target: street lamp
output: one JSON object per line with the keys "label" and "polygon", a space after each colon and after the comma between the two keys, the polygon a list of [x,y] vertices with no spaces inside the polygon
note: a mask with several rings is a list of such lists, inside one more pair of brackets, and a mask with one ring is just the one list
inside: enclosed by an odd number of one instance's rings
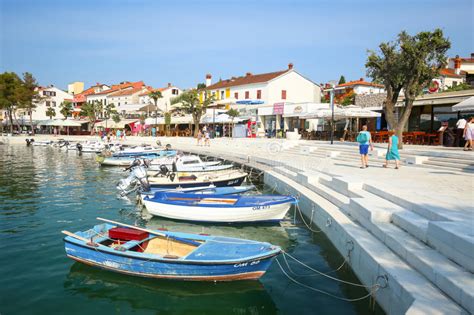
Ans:
{"label": "street lamp", "polygon": [[337,82],[334,80],[328,82],[331,87],[330,91],[330,96],[331,116],[331,122],[330,141],[331,145],[333,144],[334,140],[334,97],[335,89]]}

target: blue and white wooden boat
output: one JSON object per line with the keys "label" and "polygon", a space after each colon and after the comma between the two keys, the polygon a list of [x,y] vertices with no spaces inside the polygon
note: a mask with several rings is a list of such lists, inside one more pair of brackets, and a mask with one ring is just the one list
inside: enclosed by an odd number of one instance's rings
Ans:
{"label": "blue and white wooden boat", "polygon": [[217,187],[213,185],[199,187],[183,188],[179,188],[170,190],[168,189],[152,188],[148,191],[140,191],[141,198],[142,202],[146,195],[152,199],[157,192],[169,192],[188,193],[203,194],[208,195],[206,194],[228,195],[241,194],[255,189],[254,185],[235,186],[225,187]]}
{"label": "blue and white wooden boat", "polygon": [[227,223],[248,222],[271,221],[279,221],[283,219],[288,211],[291,205],[297,202],[296,198],[291,196],[273,195],[229,195],[207,194],[168,192],[158,192],[153,196],[147,196],[143,198],[143,203],[150,214],[154,215],[178,220]]}
{"label": "blue and white wooden boat", "polygon": [[[68,236],[64,238],[66,255],[79,262],[104,269],[130,275],[153,278],[160,278],[182,280],[205,281],[255,280],[260,278],[269,267],[274,257],[281,253],[281,248],[270,243],[234,238],[207,235],[151,230],[128,225],[104,219],[98,219],[109,223],[99,224],[88,230],[74,233],[62,231]],[[119,236],[117,236],[117,227],[121,227]]]}
{"label": "blue and white wooden boat", "polygon": [[217,187],[236,186],[240,186],[248,174],[240,170],[223,170],[225,171],[213,172],[181,172],[173,173],[173,176],[149,176],[148,180],[150,187],[166,189],[186,188],[195,187],[199,187],[213,185]]}

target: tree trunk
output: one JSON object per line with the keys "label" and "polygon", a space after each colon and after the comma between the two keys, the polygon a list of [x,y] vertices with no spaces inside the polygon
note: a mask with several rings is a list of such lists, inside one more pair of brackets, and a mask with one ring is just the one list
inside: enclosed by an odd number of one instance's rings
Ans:
{"label": "tree trunk", "polygon": [[192,117],[193,115],[193,121],[195,126],[194,129],[194,135],[192,136],[197,137],[198,133],[199,133],[199,129],[200,117],[196,116],[198,115],[193,114]]}
{"label": "tree trunk", "polygon": [[9,111],[8,109],[8,114],[10,121],[10,132],[13,136],[13,120],[12,109],[10,109]]}
{"label": "tree trunk", "polygon": [[30,120],[30,124],[32,135],[33,137],[35,134],[35,133],[32,121],[32,110],[30,110],[29,113]]}

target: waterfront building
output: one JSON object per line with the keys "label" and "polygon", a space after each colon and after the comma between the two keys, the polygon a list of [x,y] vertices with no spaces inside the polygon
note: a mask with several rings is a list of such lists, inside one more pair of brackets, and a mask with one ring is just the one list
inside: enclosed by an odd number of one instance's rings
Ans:
{"label": "waterfront building", "polygon": [[[45,114],[49,107],[54,109],[57,117],[63,117],[60,113],[60,107],[61,103],[67,100],[71,102],[74,96],[52,85],[51,85],[47,87],[38,87],[37,89],[39,98],[37,102],[35,102],[36,107],[33,109],[32,116],[32,121],[37,122],[51,118]],[[17,116],[20,122],[29,122],[29,113],[25,110],[21,109],[17,111]]]}
{"label": "waterfront building", "polygon": [[[254,74],[247,72],[244,76],[234,77],[216,82],[212,85],[212,74],[206,74],[206,88],[202,89],[199,96],[202,102],[207,96],[213,96],[216,104],[226,104],[227,108],[234,107],[240,110],[243,115],[250,116],[254,123],[252,126],[252,135],[258,134],[262,135],[268,127],[273,125],[278,126],[282,118],[283,111],[281,109],[288,103],[314,102],[319,103],[321,98],[321,87],[296,71],[291,62],[286,70],[260,74]],[[268,106],[279,110],[268,115],[265,110],[262,114],[258,113],[259,109]]]}
{"label": "waterfront building", "polygon": [[74,95],[82,93],[84,90],[84,82],[81,82],[78,81],[68,84],[68,92],[69,94]]}
{"label": "waterfront building", "polygon": [[461,57],[457,55],[453,58],[449,58],[447,68],[452,69],[453,69],[456,74],[459,75],[464,75],[465,77],[465,81],[472,86],[474,86],[474,53],[470,53],[470,57]]}
{"label": "waterfront building", "polygon": [[166,87],[159,88],[155,89],[149,89],[140,94],[138,101],[142,106],[150,105],[154,105],[154,100],[149,97],[149,93],[155,91],[160,91],[163,97],[159,99],[158,98],[157,103],[159,110],[164,112],[170,110],[171,100],[172,98],[176,97],[182,93],[181,89],[175,86],[170,83],[168,83]]}

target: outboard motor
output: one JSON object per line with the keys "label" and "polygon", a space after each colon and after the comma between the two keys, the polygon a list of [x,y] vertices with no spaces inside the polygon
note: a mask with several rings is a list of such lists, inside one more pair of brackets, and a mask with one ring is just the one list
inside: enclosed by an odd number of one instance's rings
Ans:
{"label": "outboard motor", "polygon": [[28,146],[30,146],[34,141],[34,139],[33,138],[29,139],[27,139],[29,138],[25,139],[27,147]]}
{"label": "outboard motor", "polygon": [[160,140],[157,140],[156,143],[159,147],[160,146],[162,145]]}
{"label": "outboard motor", "polygon": [[82,152],[82,148],[83,148],[82,144],[78,143],[77,142],[76,147],[77,150],[80,154]]}
{"label": "outboard motor", "polygon": [[167,144],[165,147],[165,151],[170,151],[172,148],[171,144]]}
{"label": "outboard motor", "polygon": [[167,176],[169,171],[168,167],[167,166],[162,164],[163,165],[160,165],[158,174],[156,175],[159,176]]}
{"label": "outboard motor", "polygon": [[146,191],[150,191],[150,186],[147,177],[147,171],[146,169],[150,163],[145,160],[143,162],[139,159],[135,159],[130,166],[125,169],[125,171],[130,171],[130,175],[126,178],[121,180],[117,185],[117,189],[121,191],[121,196],[125,196],[139,189]]}

